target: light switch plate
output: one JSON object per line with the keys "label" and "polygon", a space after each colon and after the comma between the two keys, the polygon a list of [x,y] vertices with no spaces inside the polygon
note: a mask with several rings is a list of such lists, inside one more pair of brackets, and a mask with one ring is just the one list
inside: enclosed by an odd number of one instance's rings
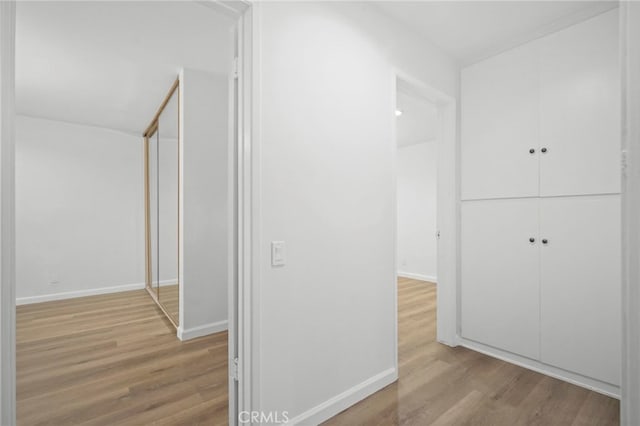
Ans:
{"label": "light switch plate", "polygon": [[284,241],[272,241],[271,246],[271,262],[272,266],[281,266],[285,265],[285,245]]}

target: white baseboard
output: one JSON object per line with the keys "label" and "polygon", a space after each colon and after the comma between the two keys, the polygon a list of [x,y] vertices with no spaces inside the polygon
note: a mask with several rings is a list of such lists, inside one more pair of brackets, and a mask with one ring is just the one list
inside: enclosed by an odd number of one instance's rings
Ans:
{"label": "white baseboard", "polygon": [[26,297],[20,297],[16,298],[16,305],[22,305],[75,298],[97,295],[114,293],[135,290],[146,288],[144,283],[134,283],[136,284],[131,284],[107,287],[58,293]]}
{"label": "white baseboard", "polygon": [[587,389],[615,398],[620,399],[620,387],[562,369],[545,364],[541,362],[524,357],[473,341],[460,337],[458,343],[462,346],[475,351],[522,367]]}
{"label": "white baseboard", "polygon": [[288,421],[285,425],[317,425],[327,420],[360,401],[390,384],[397,380],[398,376],[397,372],[395,368],[391,368],[374,376],[338,395],[303,413]]}
{"label": "white baseboard", "polygon": [[[143,289],[145,288],[145,283],[135,283],[133,284],[129,284],[106,287],[82,290],[55,293],[43,295],[16,298],[16,305],[24,305],[38,303],[82,297],[106,294]],[[178,284],[176,280],[166,280],[158,282],[161,287]]]}
{"label": "white baseboard", "polygon": [[179,339],[183,341],[192,339],[203,336],[217,333],[228,329],[228,320],[220,321],[219,322],[206,324],[196,327],[185,329],[180,325],[177,330],[177,335]]}
{"label": "white baseboard", "polygon": [[398,277],[408,278],[413,279],[435,283],[437,283],[437,278],[436,276],[426,275],[414,273],[406,272],[402,271],[398,271],[397,274]]}

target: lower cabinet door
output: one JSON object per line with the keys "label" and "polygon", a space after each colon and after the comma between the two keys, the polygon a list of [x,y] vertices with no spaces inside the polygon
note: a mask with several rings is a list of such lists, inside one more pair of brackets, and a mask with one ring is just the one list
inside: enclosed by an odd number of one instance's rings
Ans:
{"label": "lower cabinet door", "polygon": [[539,257],[540,243],[538,236],[539,212],[539,200],[535,198],[476,201],[463,201],[461,211],[461,334],[465,338],[533,359],[539,359],[540,331],[539,327],[540,311]]}
{"label": "lower cabinet door", "polygon": [[545,363],[615,385],[620,385],[621,329],[621,202],[619,195],[565,197],[541,199],[540,238],[548,242],[540,245],[541,259],[541,360]]}

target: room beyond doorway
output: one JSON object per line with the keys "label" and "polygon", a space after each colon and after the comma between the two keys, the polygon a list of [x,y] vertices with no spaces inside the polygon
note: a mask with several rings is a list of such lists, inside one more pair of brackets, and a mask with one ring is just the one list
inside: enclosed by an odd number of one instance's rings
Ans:
{"label": "room beyond doorway", "polygon": [[433,282],[437,281],[437,170],[439,123],[440,119],[436,105],[422,97],[408,86],[398,86],[396,105],[397,151],[396,155],[397,185],[397,250],[398,276]]}

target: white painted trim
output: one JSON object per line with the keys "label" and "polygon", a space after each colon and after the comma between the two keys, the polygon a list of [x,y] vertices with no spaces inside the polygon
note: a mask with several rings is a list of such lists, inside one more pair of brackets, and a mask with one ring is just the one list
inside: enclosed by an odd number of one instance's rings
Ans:
{"label": "white painted trim", "polygon": [[622,79],[622,109],[623,149],[627,151],[627,169],[623,176],[623,191],[622,195],[623,211],[622,232],[623,242],[622,319],[622,343],[621,423],[628,426],[640,424],[640,261],[640,190],[640,24],[640,2],[620,2],[620,43]]}
{"label": "white painted trim", "polygon": [[[460,214],[459,155],[457,132],[457,104],[454,98],[399,70],[395,70],[393,74],[398,83],[398,91],[414,93],[437,106],[439,127],[436,138],[439,144],[437,164],[437,227],[440,234],[438,241],[438,264],[437,323],[437,341],[450,346],[457,346],[457,333],[459,320],[458,281],[459,258],[458,247]],[[393,163],[394,182],[397,178],[397,165]],[[395,229],[397,253],[397,222]]]}
{"label": "white painted trim", "polygon": [[14,1],[0,1],[0,242],[0,425],[16,425],[15,334],[16,327],[15,310],[15,150],[15,9],[16,5]]}
{"label": "white painted trim", "polygon": [[[258,46],[254,37],[254,12],[255,4],[241,0],[232,2],[226,1],[217,1],[227,7],[231,6],[236,23],[236,40],[232,50],[237,60],[235,67],[237,79],[230,72],[230,91],[229,101],[230,109],[237,111],[237,122],[230,123],[229,142],[229,177],[229,228],[234,232],[228,232],[229,261],[228,266],[228,308],[229,405],[229,425],[234,426],[239,423],[238,413],[254,411],[254,395],[259,395],[259,389],[253,386],[253,380],[258,378],[253,366],[259,363],[257,338],[259,323],[254,323],[253,316],[259,310],[253,307],[254,293],[253,283],[254,253],[259,249],[253,231],[253,221],[252,210],[254,203],[253,181],[254,171],[254,126],[254,85],[259,79],[259,75],[254,72],[254,64],[259,63],[254,58],[254,45]],[[233,377],[233,360],[238,357],[237,382]],[[234,84],[237,85],[237,102],[235,105],[233,94]]]}
{"label": "white painted trim", "polygon": [[[72,291],[33,296],[21,297],[16,298],[16,306],[53,301],[70,299],[82,297],[116,293],[121,292],[144,289],[145,287],[145,283],[132,283],[134,284],[129,284],[105,287]],[[177,284],[177,280],[165,280],[159,282],[160,287],[168,286]]]}
{"label": "white painted trim", "polygon": [[241,206],[239,213],[239,228],[243,231],[239,235],[239,269],[241,276],[238,281],[239,291],[239,353],[240,357],[239,370],[239,411],[259,411],[261,406],[260,396],[262,392],[260,377],[261,351],[261,311],[260,307],[261,231],[260,225],[261,217],[261,117],[260,113],[261,99],[261,21],[261,3],[253,2],[251,7],[244,15],[243,24],[242,63],[242,101],[243,129],[240,143],[242,147],[239,165],[242,182],[239,186],[239,202]]}
{"label": "white painted trim", "polygon": [[397,274],[398,277],[408,278],[423,281],[427,281],[433,283],[437,283],[437,278],[436,276],[426,275],[408,272],[402,271],[398,271]]}
{"label": "white painted trim", "polygon": [[16,299],[16,305],[20,306],[25,305],[39,303],[54,301],[70,299],[82,297],[109,294],[120,292],[144,289],[146,285],[143,283],[138,283],[134,284],[122,285],[98,288],[65,292],[42,295],[25,297],[20,297]]}
{"label": "white painted trim", "polygon": [[519,366],[587,389],[615,398],[620,399],[620,387],[562,369],[548,365],[538,361],[527,358],[463,338],[459,338],[460,345],[472,350]]}
{"label": "white painted trim", "polygon": [[[229,283],[236,286],[236,293],[230,292],[229,318],[233,320],[230,323],[229,358],[238,357],[237,382],[230,376],[229,385],[230,397],[236,400],[229,405],[229,425],[234,426],[238,424],[238,413],[257,411],[260,392],[258,370],[260,361],[259,350],[259,287],[258,283],[259,259],[259,235],[258,224],[259,216],[256,212],[259,205],[259,145],[257,138],[259,131],[258,117],[259,107],[257,86],[260,80],[259,67],[259,20],[257,10],[260,4],[240,1],[237,17],[238,32],[237,73],[238,71],[237,139],[235,149],[236,156],[235,173],[237,196],[235,213],[237,237],[237,244],[234,252],[236,264],[235,283]],[[236,303],[232,303],[233,296]]]}
{"label": "white painted trim", "polygon": [[177,330],[177,335],[180,340],[184,341],[200,337],[225,331],[228,329],[228,320],[218,322],[206,324],[199,326],[185,329],[180,325]]}
{"label": "white painted trim", "polygon": [[229,379],[228,386],[229,401],[228,410],[228,425],[236,425],[238,416],[237,395],[238,385],[234,377],[235,371],[235,359],[238,355],[237,347],[237,327],[238,299],[237,295],[238,261],[238,163],[238,143],[240,132],[240,115],[235,113],[238,111],[239,103],[236,98],[236,92],[239,92],[240,74],[240,63],[239,56],[241,48],[242,38],[241,32],[242,26],[237,17],[231,33],[230,50],[232,54],[231,61],[228,65],[228,102],[227,155],[228,175],[227,184],[227,262],[228,332],[228,375]]}
{"label": "white painted trim", "polygon": [[342,393],[320,404],[288,421],[285,425],[317,425],[331,418],[347,408],[362,400],[381,389],[396,381],[398,377],[396,368],[390,368],[362,382]]}

